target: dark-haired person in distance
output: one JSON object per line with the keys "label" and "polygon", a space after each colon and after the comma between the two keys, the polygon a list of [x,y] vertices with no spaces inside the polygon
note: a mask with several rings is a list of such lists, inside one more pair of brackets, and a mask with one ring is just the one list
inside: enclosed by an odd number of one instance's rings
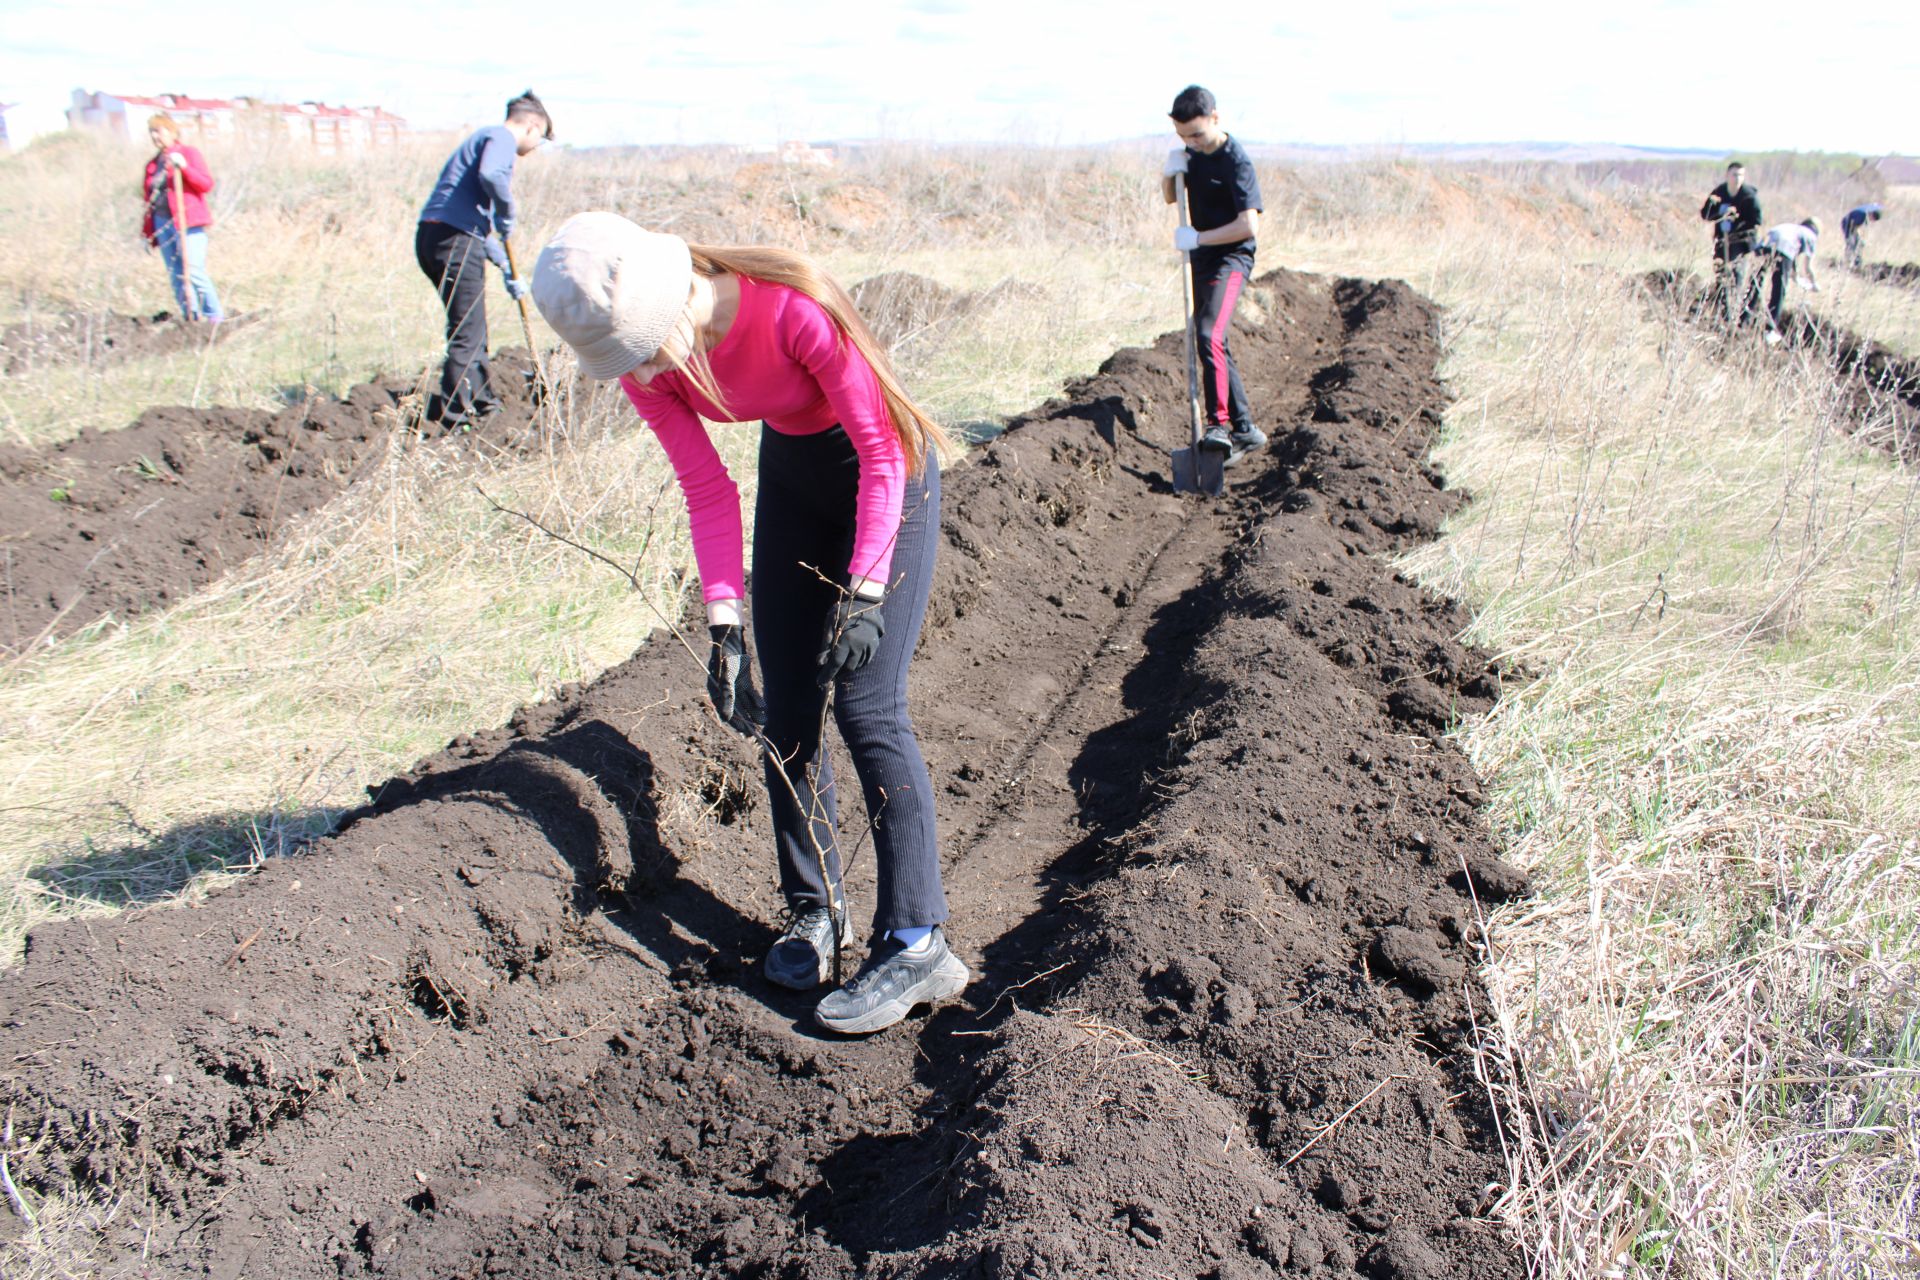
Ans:
{"label": "dark-haired person in distance", "polygon": [[1257,225],[1263,202],[1253,164],[1242,146],[1221,128],[1214,94],[1194,84],[1177,94],[1170,115],[1183,146],[1171,150],[1163,172],[1163,195],[1169,204],[1176,202],[1174,176],[1185,173],[1191,226],[1176,229],[1175,249],[1190,254],[1196,331],[1206,426],[1200,447],[1235,456],[1266,444],[1266,436],[1253,422],[1248,400],[1228,345],[1228,332],[1236,302],[1254,267]]}
{"label": "dark-haired person in distance", "polygon": [[508,102],[504,123],[480,129],[463,141],[448,159],[420,215],[415,244],[417,265],[435,285],[446,312],[447,353],[438,389],[428,400],[426,419],[450,427],[465,427],[500,406],[489,379],[485,298],[485,263],[490,260],[507,276],[506,289],[514,300],[525,295],[527,284],[511,277],[502,238],[511,234],[518,214],[511,188],[515,162],[553,137],[552,121],[540,99],[529,90]]}
{"label": "dark-haired person in distance", "polygon": [[1877,203],[1867,203],[1852,208],[1842,217],[1841,228],[1844,240],[1846,264],[1854,271],[1862,270],[1864,263],[1864,229],[1867,223],[1879,221],[1883,215],[1883,207]]}
{"label": "dark-haired person in distance", "polygon": [[1700,217],[1715,226],[1713,249],[1714,281],[1725,322],[1730,326],[1751,316],[1738,314],[1739,301],[1744,292],[1745,277],[1755,264],[1748,260],[1755,247],[1763,215],[1758,190],[1745,182],[1745,165],[1734,159],[1727,167],[1724,181],[1710,192],[1701,206]]}

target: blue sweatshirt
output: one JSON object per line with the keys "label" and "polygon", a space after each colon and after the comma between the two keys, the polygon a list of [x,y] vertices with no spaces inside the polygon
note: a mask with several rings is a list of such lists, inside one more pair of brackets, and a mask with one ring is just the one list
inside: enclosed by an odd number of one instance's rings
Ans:
{"label": "blue sweatshirt", "polygon": [[1855,231],[1872,218],[1877,218],[1882,212],[1882,206],[1875,202],[1853,208],[1844,216],[1841,224],[1843,231]]}
{"label": "blue sweatshirt", "polygon": [[488,258],[505,271],[505,252],[493,233],[510,234],[518,211],[511,194],[511,179],[517,155],[516,139],[503,124],[483,128],[466,139],[449,157],[419,218],[421,222],[439,222],[486,240]]}

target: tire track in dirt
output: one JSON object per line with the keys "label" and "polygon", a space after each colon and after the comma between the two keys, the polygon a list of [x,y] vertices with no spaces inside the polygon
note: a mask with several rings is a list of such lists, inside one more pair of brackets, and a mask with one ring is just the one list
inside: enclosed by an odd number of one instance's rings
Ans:
{"label": "tire track in dirt", "polygon": [[[296,517],[324,505],[389,452],[395,431],[415,429],[402,419],[401,402],[418,391],[418,382],[388,377],[354,387],[343,400],[320,395],[276,412],[230,408],[151,408],[127,428],[103,432],[88,427],[70,440],[45,449],[0,448],[0,654],[66,635],[106,615],[126,616],[178,601],[269,546]],[[533,432],[533,405],[526,386],[532,369],[522,348],[496,355],[494,368],[504,407],[467,440],[510,449],[523,446]]]}
{"label": "tire track in dirt", "polygon": [[[1464,865],[1492,897],[1523,888],[1489,853],[1470,769],[1438,731],[1496,689],[1483,661],[1451,640],[1465,618],[1392,577],[1375,555],[1432,533],[1455,500],[1420,463],[1443,402],[1433,310],[1400,284],[1332,283],[1282,272],[1265,277],[1267,320],[1235,336],[1250,391],[1291,428],[1209,505],[1166,492],[1164,442],[1181,434],[1184,382],[1177,340],[1123,353],[948,476],[944,552],[913,690],[947,841],[954,937],[980,975],[964,1002],[865,1042],[818,1038],[804,997],[770,989],[753,971],[775,914],[757,771],[742,745],[703,715],[702,673],[670,642],[428,761],[307,855],[275,863],[199,908],[40,928],[0,993],[9,1057],[0,1092],[18,1114],[16,1176],[154,1197],[153,1235],[131,1229],[118,1246],[164,1274],[405,1275],[1273,1275],[1509,1276],[1520,1268],[1478,1213],[1499,1169],[1467,1069],[1471,945]],[[852,876],[855,906],[871,900],[870,856]]]}

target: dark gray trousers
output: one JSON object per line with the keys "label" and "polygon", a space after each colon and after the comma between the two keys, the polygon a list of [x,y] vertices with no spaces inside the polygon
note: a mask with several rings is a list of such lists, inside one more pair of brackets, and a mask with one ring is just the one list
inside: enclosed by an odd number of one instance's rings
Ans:
{"label": "dark gray trousers", "polygon": [[449,425],[467,425],[475,417],[498,408],[497,398],[491,386],[486,346],[485,274],[487,263],[485,244],[479,237],[440,222],[421,222],[416,233],[416,264],[433,283],[446,310],[447,353],[437,392],[430,396],[425,415],[428,420]]}
{"label": "dark gray trousers", "polygon": [[[836,885],[842,873],[834,778],[818,736],[827,692],[817,685],[818,660],[833,626],[852,550],[859,465],[857,453],[841,428],[806,436],[786,435],[762,426],[753,546],[752,624],[767,709],[766,733],[798,795],[798,803],[770,761],[766,768],[783,892],[791,906],[804,910],[826,905],[827,891],[821,876],[821,853]],[[854,763],[870,820],[878,886],[874,931],[939,924],[949,916],[942,884],[931,782],[907,713],[907,672],[922,627],[940,533],[938,464],[930,458],[921,474],[909,480],[881,615],[886,629],[878,651],[868,665],[836,682],[833,716]]]}

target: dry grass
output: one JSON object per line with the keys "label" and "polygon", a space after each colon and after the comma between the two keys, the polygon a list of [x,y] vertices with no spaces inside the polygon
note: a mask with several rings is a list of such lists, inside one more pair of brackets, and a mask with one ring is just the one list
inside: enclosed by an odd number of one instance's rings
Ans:
{"label": "dry grass", "polygon": [[1502,248],[1497,265],[1480,259],[1488,236],[1442,245],[1430,278],[1455,309],[1448,370],[1460,395],[1439,461],[1476,499],[1439,542],[1406,558],[1409,573],[1478,607],[1472,636],[1538,676],[1514,683],[1493,715],[1460,735],[1493,787],[1495,828],[1541,892],[1490,920],[1488,1074],[1513,1139],[1513,1183],[1503,1204],[1541,1275],[1910,1275],[1920,1263],[1916,1214],[1916,895],[1920,828],[1920,587],[1911,550],[1920,528],[1920,476],[1853,442],[1831,385],[1808,363],[1741,346],[1730,353],[1621,284],[1636,269],[1697,254],[1690,226],[1651,226],[1655,255],[1592,242],[1566,257]]}
{"label": "dry grass", "polygon": [[[1479,499],[1405,569],[1477,606],[1473,637],[1524,669],[1493,716],[1460,734],[1491,786],[1495,831],[1541,892],[1488,920],[1486,1070],[1514,1156],[1506,1212],[1540,1275],[1890,1276],[1915,1272],[1915,897],[1920,819],[1915,474],[1852,441],[1818,372],[1786,355],[1720,350],[1622,285],[1647,267],[1704,266],[1705,238],[1693,213],[1711,172],[1641,174],[1641,186],[1564,170],[1479,172],[1382,165],[1268,172],[1264,263],[1403,277],[1452,306],[1447,372],[1458,395],[1440,460]],[[508,464],[397,449],[378,480],[312,517],[285,546],[177,609],[73,639],[0,678],[0,770],[11,936],[45,916],[198,889],[197,867],[242,865],[320,827],[360,786],[567,679],[589,677],[644,638],[650,618],[611,575],[504,523],[471,493],[466,467],[516,501],[629,554],[653,528],[652,582],[670,605],[687,559],[677,511],[662,519],[660,464],[618,409],[586,406],[547,456]],[[1151,178],[1123,159],[1025,153],[893,152],[827,174],[636,156],[554,157],[526,171],[533,232],[580,206],[614,207],[700,239],[761,239],[812,247],[848,277],[904,268],[972,289],[1013,277],[1047,289],[905,351],[910,379],[950,421],[1019,409],[1114,347],[1177,324],[1178,301]],[[229,401],[430,359],[437,316],[407,257],[413,202],[435,157],[398,157],[358,175],[241,156],[222,165],[243,190],[216,246],[215,270],[242,307],[271,300],[274,325],[228,351],[208,387]],[[5,162],[0,217],[31,218],[44,252],[0,261],[27,306],[153,306],[159,270],[88,224],[129,161],[90,154]],[[116,422],[179,375],[159,364],[101,388],[0,386],[15,437],[51,440],[95,413]],[[1815,170],[1757,170],[1772,215],[1801,207],[1835,217],[1852,198]],[[1849,327],[1898,343],[1892,299],[1827,274]],[[1888,221],[1874,256],[1919,261],[1920,234]],[[74,165],[95,167],[55,195],[36,187]],[[326,328],[337,300],[378,299]]]}

